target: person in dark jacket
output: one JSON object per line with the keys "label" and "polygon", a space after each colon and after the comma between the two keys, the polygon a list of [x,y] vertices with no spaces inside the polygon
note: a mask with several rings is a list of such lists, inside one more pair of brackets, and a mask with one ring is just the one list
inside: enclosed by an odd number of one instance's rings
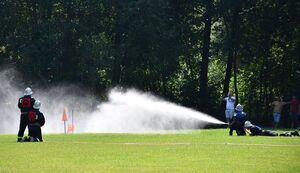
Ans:
{"label": "person in dark jacket", "polygon": [[250,134],[250,136],[278,136],[278,133],[268,130],[264,130],[260,127],[256,125],[251,124],[251,122],[250,121],[246,121],[244,125],[246,132]]}
{"label": "person in dark jacket", "polygon": [[19,128],[17,142],[21,142],[23,135],[24,137],[24,132],[28,124],[28,112],[33,109],[33,106],[35,102],[35,99],[30,96],[33,94],[31,88],[27,87],[24,92],[24,96],[20,98],[19,97],[18,103],[18,107],[20,110],[21,111],[20,120]]}
{"label": "person in dark jacket", "polygon": [[36,100],[33,106],[33,110],[29,111],[28,116],[28,126],[30,141],[32,142],[36,142],[40,141],[41,142],[43,141],[41,128],[45,123],[45,119],[43,113],[39,111],[39,110],[41,106],[41,102],[38,100]]}
{"label": "person in dark jacket", "polygon": [[233,118],[233,120],[229,127],[230,127],[229,135],[232,136],[234,130],[235,130],[238,136],[242,136],[246,135],[246,133],[244,129],[244,124],[246,120],[246,114],[247,113],[243,112],[243,106],[239,104],[236,107],[236,112]]}

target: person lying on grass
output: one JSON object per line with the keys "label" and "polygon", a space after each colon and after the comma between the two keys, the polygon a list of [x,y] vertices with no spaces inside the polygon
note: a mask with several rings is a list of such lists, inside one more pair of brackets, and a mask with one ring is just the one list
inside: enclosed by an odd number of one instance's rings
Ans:
{"label": "person lying on grass", "polygon": [[278,136],[278,133],[268,130],[264,130],[260,127],[256,125],[251,124],[251,122],[250,121],[246,121],[244,125],[245,131],[251,136]]}

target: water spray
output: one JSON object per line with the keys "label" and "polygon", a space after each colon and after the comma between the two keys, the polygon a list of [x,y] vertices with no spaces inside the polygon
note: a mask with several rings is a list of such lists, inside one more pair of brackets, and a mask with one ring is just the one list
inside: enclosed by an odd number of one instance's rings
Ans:
{"label": "water spray", "polygon": [[132,89],[125,91],[121,91],[114,88],[109,94],[109,98],[108,102],[101,104],[96,111],[91,114],[92,120],[87,127],[88,131],[97,132],[101,131],[108,132],[137,132],[144,131],[167,130],[190,129],[195,129],[202,128],[208,124],[224,124],[224,122],[218,120],[206,114],[163,100],[148,93],[145,93]]}
{"label": "water spray", "polygon": [[[69,110],[74,111],[75,117],[72,123],[75,127],[74,133],[145,133],[151,131],[194,129],[202,128],[209,124],[226,124],[206,114],[169,102],[157,97],[152,94],[130,89],[125,90],[113,89],[108,93],[108,100],[104,102],[94,96],[75,86],[69,85],[60,85],[49,88],[42,88],[32,87],[34,92],[33,97],[41,101],[42,105],[40,110],[45,114],[46,123],[42,129],[43,133],[64,133],[65,127],[61,118],[63,111],[67,106]],[[24,88],[17,87],[11,77],[18,74],[14,70],[9,69],[0,72],[0,99],[5,100],[5,103],[0,103],[3,111],[0,117],[0,133],[16,134],[18,129],[20,114],[16,105],[18,98],[22,96]]]}

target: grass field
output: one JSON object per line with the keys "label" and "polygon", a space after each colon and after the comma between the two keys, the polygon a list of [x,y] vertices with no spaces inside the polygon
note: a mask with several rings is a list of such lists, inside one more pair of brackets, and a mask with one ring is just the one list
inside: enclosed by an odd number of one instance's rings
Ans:
{"label": "grass field", "polygon": [[44,135],[45,142],[41,143],[16,143],[16,135],[0,135],[0,173],[30,173],[34,172],[45,173],[66,173],[73,172],[77,173],[110,172],[139,172],[137,173],[148,172],[154,173],[161,172],[176,172],[180,173],[189,172],[240,172],[264,173],[271,172],[288,172],[295,173],[300,172],[300,137],[254,137],[246,136],[242,137],[232,136],[228,136],[228,131],[224,129],[210,130],[185,131],[184,133],[170,134],[98,134]]}

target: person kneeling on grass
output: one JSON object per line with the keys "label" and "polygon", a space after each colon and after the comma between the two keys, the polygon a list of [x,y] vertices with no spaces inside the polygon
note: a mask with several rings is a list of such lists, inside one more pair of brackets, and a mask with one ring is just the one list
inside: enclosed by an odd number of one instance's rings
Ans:
{"label": "person kneeling on grass", "polygon": [[258,126],[256,125],[251,124],[251,122],[250,121],[246,121],[244,125],[245,129],[245,131],[249,134],[251,135],[249,136],[277,136],[279,135],[275,132],[268,130],[264,130]]}
{"label": "person kneeling on grass", "polygon": [[42,103],[38,100],[36,100],[33,106],[33,110],[31,110],[28,114],[28,118],[29,122],[28,124],[29,136],[30,138],[26,140],[30,140],[30,142],[36,142],[40,141],[41,142],[43,141],[42,136],[41,128],[45,123],[45,119],[43,113],[39,111],[41,104]]}
{"label": "person kneeling on grass", "polygon": [[246,114],[247,113],[243,112],[243,106],[239,104],[236,107],[236,112],[233,118],[233,120],[229,127],[230,127],[229,135],[232,136],[234,130],[235,130],[238,136],[242,136],[246,135],[246,133],[244,129],[244,124],[246,120]]}

